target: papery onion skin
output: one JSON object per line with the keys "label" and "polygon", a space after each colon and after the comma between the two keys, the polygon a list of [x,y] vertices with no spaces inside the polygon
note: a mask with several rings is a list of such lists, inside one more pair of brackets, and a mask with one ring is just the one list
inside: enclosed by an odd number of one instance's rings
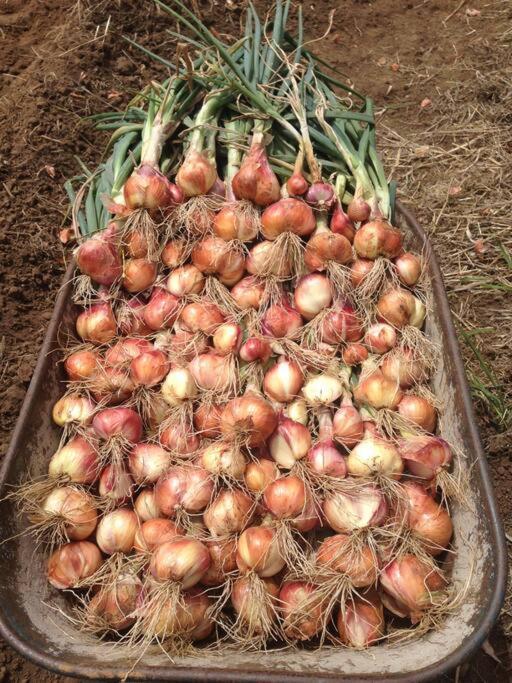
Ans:
{"label": "papery onion skin", "polygon": [[203,390],[214,390],[220,392],[228,390],[233,380],[231,367],[229,358],[214,352],[197,355],[193,360],[189,362],[188,367],[198,387]]}
{"label": "papery onion skin", "polygon": [[265,281],[253,275],[249,276],[245,277],[235,284],[231,290],[231,295],[238,307],[243,310],[251,308],[258,310],[265,292]]}
{"label": "papery onion skin", "polygon": [[205,274],[215,274],[222,270],[225,265],[230,254],[230,249],[228,244],[220,238],[213,236],[207,236],[195,245],[192,251],[191,258],[193,264],[199,271]]}
{"label": "papery onion skin", "polygon": [[311,320],[323,310],[329,307],[332,301],[333,293],[331,282],[327,277],[319,273],[311,273],[300,278],[295,287],[294,294],[295,307],[299,312],[307,321]]}
{"label": "papery onion skin", "polygon": [[325,270],[331,262],[342,264],[348,264],[352,259],[352,250],[350,242],[345,236],[327,231],[325,232],[318,232],[311,236],[306,245],[304,256],[304,261],[308,271]]}
{"label": "papery onion skin", "polygon": [[281,199],[265,209],[261,217],[261,231],[264,237],[269,240],[274,240],[281,234],[285,232],[291,232],[302,237],[309,235],[315,230],[316,223],[313,211],[306,203],[301,200],[293,198]]}
{"label": "papery onion skin", "polygon": [[100,303],[92,305],[79,314],[76,323],[76,329],[78,334],[84,341],[88,341],[94,344],[103,344],[112,340],[115,336],[117,332],[117,324],[112,311],[110,303]]}
{"label": "papery onion skin", "polygon": [[261,328],[264,334],[277,338],[293,337],[295,333],[299,331],[304,323],[301,314],[294,308],[285,301],[280,303],[273,305],[266,311],[262,319]]}
{"label": "papery onion skin", "polygon": [[305,457],[311,447],[312,440],[311,435],[307,427],[286,417],[280,416],[277,427],[268,441],[268,445],[271,456],[280,467],[290,469],[294,466],[297,461]]}
{"label": "papery onion skin", "polygon": [[129,473],[123,470],[119,470],[111,465],[107,465],[102,471],[99,479],[98,492],[103,501],[108,501],[117,506],[126,503],[131,497],[133,486],[133,480]]}
{"label": "papery onion skin", "polygon": [[76,393],[69,393],[60,398],[54,405],[52,411],[52,419],[58,426],[62,427],[72,424],[76,424],[84,426],[89,424],[95,413],[96,407],[93,401],[87,397]]}
{"label": "papery onion skin", "polygon": [[79,582],[90,577],[99,569],[103,562],[103,558],[99,549],[94,543],[87,541],[78,541],[65,544],[53,552],[48,561],[47,570],[48,581],[51,585],[60,590],[64,590],[76,587]]}
{"label": "papery onion skin", "polygon": [[290,195],[300,196],[304,195],[307,191],[309,187],[308,183],[300,171],[296,171],[290,176],[286,182],[286,187]]}
{"label": "papery onion skin", "polygon": [[435,407],[424,397],[413,395],[405,395],[400,402],[398,406],[398,413],[406,420],[418,426],[422,429],[428,432],[433,433],[435,429],[437,420],[437,415]]}
{"label": "papery onion skin", "polygon": [[447,547],[453,534],[453,526],[448,512],[444,506],[439,504],[421,485],[414,482],[405,482],[402,487],[406,497],[406,503],[407,525],[424,544],[426,551],[431,555],[436,556],[443,552]]}
{"label": "papery onion skin", "polygon": [[143,522],[153,519],[159,518],[160,514],[160,511],[156,503],[154,488],[146,488],[148,489],[143,489],[135,499],[134,504],[134,510],[139,518]]}
{"label": "papery onion skin", "polygon": [[249,392],[228,402],[222,411],[220,420],[222,433],[228,438],[235,437],[240,434],[245,435],[248,446],[255,447],[263,444],[277,427],[277,416],[269,403],[262,397],[252,392]]}
{"label": "papery onion skin", "polygon": [[354,197],[349,204],[347,210],[347,214],[351,221],[357,222],[361,222],[365,221],[369,219],[371,214],[371,208],[369,204],[361,197]]}
{"label": "papery onion skin", "polygon": [[324,372],[323,374],[315,375],[309,378],[302,387],[302,393],[308,403],[314,406],[325,406],[330,405],[336,401],[343,393],[343,384],[339,378]]}
{"label": "papery onion skin", "polygon": [[127,508],[120,508],[104,515],[100,521],[96,530],[96,541],[101,550],[106,554],[111,555],[117,552],[128,553],[132,550],[136,532],[139,524],[137,516],[134,511]]}
{"label": "papery onion skin", "polygon": [[172,466],[158,481],[155,488],[155,497],[156,503],[162,515],[170,517],[174,516],[177,510],[181,508],[190,513],[196,513],[203,512],[212,498],[214,487],[210,473],[200,467]]}
{"label": "papery onion skin", "polygon": [[159,437],[160,444],[170,451],[184,459],[188,456],[190,456],[196,452],[199,446],[199,438],[192,428],[192,425],[177,423],[161,430]]}
{"label": "papery onion skin", "polygon": [[368,484],[354,490],[345,492],[341,491],[326,495],[323,505],[324,518],[333,530],[340,533],[349,533],[359,529],[364,529],[370,527],[377,527],[383,524],[388,514],[388,507],[385,496],[375,485]]}
{"label": "papery onion skin", "polygon": [[356,258],[350,268],[350,279],[352,286],[356,289],[363,284],[365,280],[375,266],[375,261],[368,259],[364,259]]}
{"label": "papery onion skin", "polygon": [[412,287],[418,282],[422,272],[422,263],[420,258],[416,255],[410,252],[405,252],[394,259],[394,265],[400,280],[404,285]]}
{"label": "papery onion skin", "polygon": [[83,349],[70,354],[65,360],[64,365],[69,381],[78,381],[88,379],[94,376],[98,369],[99,363],[99,359],[96,351]]}
{"label": "papery onion skin", "polygon": [[358,410],[354,407],[349,399],[343,401],[341,406],[334,415],[333,422],[333,438],[338,442],[347,448],[351,448],[362,440],[364,433],[364,427],[362,418]]}
{"label": "papery onion skin", "polygon": [[210,160],[206,154],[192,148],[187,151],[185,158],[176,175],[176,182],[186,197],[202,195],[206,194],[213,186],[217,178],[217,173],[215,163]]}
{"label": "papery onion skin", "polygon": [[148,240],[143,231],[134,227],[125,236],[123,234],[122,243],[126,253],[133,258],[147,258],[148,256],[149,247]]}
{"label": "papery onion skin", "polygon": [[357,342],[361,337],[363,332],[361,322],[351,304],[344,302],[337,302],[330,311],[328,311],[322,319],[319,330],[319,335],[322,342],[336,345],[342,342]]}
{"label": "papery onion skin", "polygon": [[355,366],[360,364],[365,361],[368,357],[368,351],[364,345],[357,343],[353,343],[346,346],[342,353],[343,362],[347,365],[351,366]]}
{"label": "papery onion skin", "polygon": [[225,316],[218,306],[209,302],[195,302],[186,305],[181,312],[180,319],[189,331],[194,332],[202,332],[208,335],[212,335],[218,326],[225,322]]}
{"label": "papery onion skin", "polygon": [[272,349],[269,342],[266,339],[258,337],[249,337],[240,348],[239,355],[242,360],[246,362],[251,362],[260,361],[264,363],[269,360],[272,354]]}
{"label": "papery onion skin", "polygon": [[242,162],[240,169],[233,178],[232,183],[232,188],[235,195],[238,199],[246,199],[251,201],[258,206],[263,207],[278,201],[280,196],[280,186],[277,178],[270,166],[264,146],[258,142],[253,142],[249,151]]}
{"label": "papery onion skin", "polygon": [[218,354],[227,355],[237,352],[240,348],[242,341],[242,328],[237,323],[224,323],[217,328],[213,336],[213,345]]}
{"label": "papery onion skin", "polygon": [[259,227],[258,222],[252,215],[248,215],[236,204],[224,206],[215,216],[213,228],[215,235],[228,242],[228,241],[236,239],[242,242],[249,242],[255,239],[258,233]]}
{"label": "papery onion skin", "polygon": [[425,315],[425,306],[410,292],[402,288],[393,288],[384,293],[380,298],[377,303],[376,309],[380,319],[389,323],[399,329],[407,325],[412,325],[419,328],[422,326]]}
{"label": "papery onion skin", "polygon": [[381,364],[380,369],[383,375],[393,381],[399,384],[401,388],[406,389],[423,382],[428,378],[428,372],[427,367],[423,359],[410,348],[406,347],[399,350],[398,349],[386,355]]}
{"label": "papery onion skin", "polygon": [[158,581],[168,581],[179,582],[184,590],[197,584],[208,569],[211,563],[210,554],[206,545],[193,538],[185,537],[163,543],[156,548],[151,559],[149,570],[153,577]]}
{"label": "papery onion skin", "polygon": [[351,580],[353,586],[357,588],[368,586],[376,583],[378,576],[378,563],[369,546],[365,544],[355,545],[349,536],[342,534],[336,534],[326,538],[320,545],[317,551],[316,558],[317,566],[329,569],[333,572],[345,575]]}
{"label": "papery onion skin", "polygon": [[155,331],[172,327],[177,317],[179,310],[179,299],[166,290],[160,287],[155,287],[152,292],[151,296],[144,310],[143,316],[145,322],[151,330]]}
{"label": "papery onion skin", "polygon": [[87,275],[97,284],[109,287],[121,276],[122,270],[122,265],[118,250],[116,246],[111,239],[106,238],[104,234],[100,233],[99,235],[87,240],[80,245],[76,251],[75,256],[78,267],[83,274]]}
{"label": "papery onion skin", "polygon": [[185,240],[175,239],[167,243],[164,247],[161,254],[161,259],[164,265],[170,268],[175,268],[182,264],[186,254],[187,245]]}
{"label": "papery onion skin", "polygon": [[[420,619],[424,611],[428,609],[434,604],[437,593],[445,588],[446,581],[440,572],[434,569],[430,565],[413,555],[409,554],[393,561],[382,569],[380,582],[386,594],[390,595],[400,610],[415,623]],[[387,602],[383,603],[388,607]]]}
{"label": "papery onion skin", "polygon": [[124,262],[123,269],[122,284],[125,290],[131,293],[139,293],[149,288],[155,282],[157,274],[157,264],[144,258],[138,258],[136,259],[129,259]]}
{"label": "papery onion skin", "polygon": [[287,581],[282,586],[279,594],[280,610],[283,621],[283,630],[288,639],[301,641],[309,640],[320,632],[326,620],[325,615],[326,602],[314,584],[303,581]]}
{"label": "papery onion skin", "polygon": [[409,472],[415,476],[422,479],[431,480],[445,467],[449,465],[452,459],[452,452],[449,445],[446,441],[439,437],[427,435],[411,435],[399,440],[398,445],[399,450]]}
{"label": "papery onion skin", "polygon": [[172,521],[164,518],[155,518],[143,522],[137,530],[134,540],[134,550],[139,553],[150,552],[163,543],[169,542],[179,537],[184,535],[184,531]]}
{"label": "papery onion skin", "polygon": [[266,578],[271,577],[279,573],[285,565],[285,561],[280,552],[276,531],[270,527],[265,527],[260,526],[247,528],[241,534],[238,541],[237,552],[237,566],[241,572],[248,572],[252,570],[262,578]]}
{"label": "papery onion skin", "polygon": [[145,351],[132,360],[130,366],[130,374],[132,379],[137,385],[141,385],[149,387],[155,386],[161,382],[166,375],[169,369],[169,362],[165,353],[159,350]]}
{"label": "papery onion skin", "polygon": [[404,463],[397,448],[390,442],[380,437],[366,436],[350,452],[347,459],[347,465],[349,473],[354,476],[369,476],[373,474],[380,474],[388,476],[395,479],[399,479],[404,469]]}
{"label": "papery onion skin", "polygon": [[364,341],[368,348],[372,353],[383,354],[388,352],[396,345],[397,339],[397,334],[394,328],[390,325],[386,323],[375,323],[368,328],[364,337]]}
{"label": "papery onion skin", "polygon": [[317,210],[330,210],[336,200],[334,189],[329,183],[325,183],[321,181],[315,181],[310,186],[305,197],[306,202],[312,206]]}
{"label": "papery onion skin", "polygon": [[208,445],[202,452],[199,458],[201,466],[208,471],[214,474],[231,478],[237,480],[241,480],[244,474],[247,462],[246,458],[237,446],[220,441],[216,441]]}
{"label": "papery onion skin", "polygon": [[59,449],[55,453],[50,460],[48,468],[48,473],[51,478],[65,477],[74,483],[81,484],[91,484],[95,482],[98,476],[100,464],[100,459],[97,451],[93,444],[88,440],[80,436],[75,436]]}
{"label": "papery onion skin", "polygon": [[161,393],[166,403],[172,406],[177,406],[181,404],[185,401],[194,399],[198,393],[198,387],[189,368],[185,367],[175,367],[170,369],[161,387]]}
{"label": "papery onion skin", "polygon": [[143,484],[156,483],[161,475],[164,474],[170,464],[170,454],[159,445],[150,443],[137,443],[128,455],[128,466],[134,480],[138,485]]}
{"label": "papery onion skin", "polygon": [[316,443],[309,451],[306,458],[306,462],[309,469],[316,474],[340,479],[346,477],[347,473],[347,466],[345,460],[341,454],[337,449],[333,441],[330,439]]}
{"label": "papery onion skin", "polygon": [[142,438],[143,426],[142,421],[138,413],[131,408],[121,407],[107,408],[96,413],[93,419],[92,425],[97,435],[101,438],[107,440],[113,437],[121,437],[132,443],[137,443]]}
{"label": "papery onion skin", "polygon": [[268,484],[264,491],[263,500],[266,507],[277,519],[292,519],[299,516],[306,506],[306,499],[307,497],[305,483],[296,475],[288,475],[279,478]]}
{"label": "papery onion skin", "polygon": [[338,633],[342,643],[357,649],[363,649],[374,644],[384,636],[385,630],[385,623],[382,602],[377,594],[372,591],[360,597],[351,598],[339,612],[336,621]]}
{"label": "papery onion skin", "polygon": [[401,232],[386,221],[381,219],[377,219],[366,223],[356,232],[354,239],[354,247],[359,258],[375,259],[380,256],[388,258],[396,257],[400,252],[402,248],[402,237]]}
{"label": "papery onion skin", "polygon": [[133,296],[123,301],[116,311],[117,322],[119,333],[123,335],[147,335],[151,333],[151,329],[146,323],[144,319],[144,312],[147,304],[138,296]]}
{"label": "papery onion skin", "polygon": [[268,240],[264,240],[255,244],[251,249],[246,259],[245,265],[247,272],[254,276],[258,276],[262,278],[270,276],[274,276],[278,278],[288,278],[292,273],[292,267],[291,262],[287,255],[283,252],[278,260],[270,261],[274,248],[272,241]]}
{"label": "papery onion skin", "polygon": [[87,615],[93,623],[95,628],[101,631],[111,630],[118,633],[134,623],[135,619],[134,613],[142,590],[142,582],[133,574],[128,573],[115,578],[114,582],[102,587],[91,599],[86,608]]}
{"label": "papery onion skin", "polygon": [[200,270],[190,263],[173,270],[168,276],[166,282],[166,287],[169,292],[175,296],[178,297],[201,293],[204,285],[204,277]]}
{"label": "papery onion skin", "polygon": [[107,406],[114,405],[127,401],[132,395],[135,389],[135,385],[131,378],[125,369],[119,366],[115,367],[107,366],[97,372],[90,382],[90,391],[95,401],[99,404]]}
{"label": "papery onion skin", "polygon": [[264,458],[256,460],[251,460],[246,466],[244,474],[244,481],[247,488],[250,492],[258,494],[263,492],[265,488],[279,476],[279,470],[275,462]]}
{"label": "papery onion skin", "polygon": [[41,507],[43,515],[51,519],[63,520],[65,534],[70,541],[81,541],[90,536],[96,527],[97,521],[97,514],[94,501],[90,495],[84,491],[68,486],[54,488],[43,502]]}
{"label": "papery onion skin", "polygon": [[330,228],[333,233],[342,235],[351,243],[353,243],[355,233],[355,229],[353,223],[347,214],[343,210],[341,203],[338,201],[335,206],[330,223]]}
{"label": "papery onion skin", "polygon": [[226,581],[226,576],[236,570],[236,539],[209,540],[206,544],[210,553],[211,563],[209,568],[200,580],[202,584],[209,587],[220,586]]}
{"label": "papery onion skin", "polygon": [[287,403],[297,397],[304,383],[304,375],[299,365],[296,361],[281,357],[279,361],[266,372],[263,382],[263,389],[265,394],[272,399],[281,403]]}
{"label": "papery onion skin", "polygon": [[276,605],[279,592],[279,586],[277,582],[271,578],[262,578],[260,586],[267,595],[262,601],[255,604],[255,600],[262,600],[259,598],[260,590],[255,592],[251,578],[243,576],[234,581],[231,594],[231,603],[240,620],[245,624],[252,635],[259,635],[265,633],[265,627],[263,619],[267,622],[272,622],[276,620],[277,605]]}
{"label": "papery onion skin", "polygon": [[198,434],[203,438],[215,438],[221,434],[220,419],[223,407],[217,404],[208,405],[200,404],[195,411],[193,421]]}
{"label": "papery onion skin", "polygon": [[224,489],[219,492],[203,515],[204,523],[214,538],[228,536],[235,533],[241,532],[250,523],[253,510],[253,500],[245,493],[239,489]]}
{"label": "papery onion skin", "polygon": [[130,209],[135,209],[144,208],[150,210],[163,209],[181,201],[182,197],[180,191],[176,192],[177,188],[159,171],[148,164],[142,164],[137,168],[133,172],[124,185],[123,189],[123,193],[126,205]]}
{"label": "papery onion skin", "polygon": [[403,397],[403,393],[398,384],[394,380],[387,378],[381,371],[377,370],[365,376],[362,376],[358,384],[354,390],[354,397],[358,404],[366,404],[378,409],[386,408],[394,411],[398,406]]}

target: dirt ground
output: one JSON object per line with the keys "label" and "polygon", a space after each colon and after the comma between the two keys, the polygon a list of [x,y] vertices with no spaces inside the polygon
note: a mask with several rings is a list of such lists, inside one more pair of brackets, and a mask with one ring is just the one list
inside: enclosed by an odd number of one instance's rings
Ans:
{"label": "dirt ground", "polygon": [[[305,5],[309,38],[319,37],[325,31],[329,10],[336,9],[331,31],[314,48],[375,100],[380,120],[379,135],[388,170],[399,182],[400,196],[412,205],[430,233],[440,255],[476,402],[479,422],[490,463],[505,525],[512,534],[512,466],[507,448],[512,420],[512,357],[510,349],[512,270],[510,217],[512,213],[511,54],[512,2],[500,0],[309,0]],[[124,42],[122,35],[136,36],[140,42],[172,57],[173,43],[165,30],[171,23],[148,2],[142,11],[138,0],[2,0],[0,7],[0,186],[0,451],[4,451],[27,388],[64,269],[66,256],[56,236],[68,220],[62,182],[77,171],[76,156],[92,164],[98,161],[104,140],[84,117],[94,112],[121,106],[145,82],[162,71]],[[491,646],[458,674],[458,681],[510,681],[510,661],[505,634],[511,631],[512,615],[507,606],[491,639]],[[67,680],[37,669],[5,645],[0,644],[0,681],[48,681]],[[208,0],[198,3],[204,19],[218,29],[237,35],[242,3],[235,0]]]}

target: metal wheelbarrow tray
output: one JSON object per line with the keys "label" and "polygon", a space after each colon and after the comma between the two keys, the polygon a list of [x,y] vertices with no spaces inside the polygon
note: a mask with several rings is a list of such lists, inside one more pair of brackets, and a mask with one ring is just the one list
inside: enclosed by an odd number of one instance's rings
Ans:
{"label": "metal wheelbarrow tray", "polygon": [[[467,660],[486,638],[497,617],[503,600],[506,580],[506,557],[504,537],[477,428],[468,387],[438,263],[425,234],[409,212],[398,205],[397,219],[413,249],[425,255],[433,292],[433,310],[428,317],[427,332],[441,347],[441,360],[433,381],[435,393],[444,399],[443,435],[464,454],[463,460],[455,465],[470,468],[470,509],[452,504],[455,555],[452,579],[459,586],[470,584],[464,601],[449,614],[438,630],[400,644],[384,644],[362,651],[330,647],[314,650],[293,650],[216,654],[206,651],[202,654],[180,658],[173,664],[161,653],[146,655],[130,674],[130,680],[271,682],[384,681],[414,681],[439,680],[441,676]],[[45,553],[35,549],[31,537],[19,536],[2,545],[0,553],[0,633],[13,647],[36,664],[64,675],[97,679],[121,679],[127,672],[127,654],[80,634],[54,606],[66,609],[69,603],[66,597],[51,589],[45,580]],[[35,474],[45,474],[49,460],[59,441],[60,431],[51,421],[51,407],[63,391],[63,377],[57,340],[59,331],[73,330],[75,313],[70,297],[73,265],[69,267],[65,283],[58,296],[53,315],[0,475],[0,497],[6,494],[8,485],[19,483],[29,466]],[[17,535],[24,527],[10,500],[0,503],[0,532],[3,539]]]}

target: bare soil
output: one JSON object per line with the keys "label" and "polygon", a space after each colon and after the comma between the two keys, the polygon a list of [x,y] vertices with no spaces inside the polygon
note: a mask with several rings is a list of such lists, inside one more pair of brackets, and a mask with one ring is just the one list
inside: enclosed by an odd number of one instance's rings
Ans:
{"label": "bare soil", "polygon": [[[512,316],[506,288],[485,289],[471,282],[475,273],[493,282],[510,282],[511,270],[499,259],[498,242],[511,244],[506,229],[512,205],[505,181],[512,145],[506,131],[510,124],[510,105],[507,60],[510,67],[510,4],[502,1],[418,0],[309,0],[305,6],[309,38],[319,38],[326,29],[330,9],[336,9],[331,32],[312,47],[375,99],[380,118],[380,134],[387,167],[400,182],[401,196],[411,201],[433,238],[444,264],[453,309],[462,334],[477,327],[492,327],[496,332],[484,338],[483,357],[496,374],[491,387],[506,408],[511,395],[512,361],[503,326]],[[58,242],[58,230],[67,224],[67,203],[61,184],[77,171],[76,155],[91,166],[99,160],[104,140],[84,117],[94,112],[121,106],[151,77],[158,77],[164,70],[129,46],[121,36],[128,35],[172,58],[173,41],[165,31],[172,23],[149,3],[143,5],[135,0],[102,0],[93,4],[80,0],[3,0],[0,6],[0,150],[0,311],[0,453],[5,451],[30,378],[68,256]],[[511,424],[479,393],[478,416],[505,524],[512,531],[512,467],[507,449]],[[511,616],[505,611],[491,639],[498,662],[483,651],[459,673],[459,681],[509,681],[510,660],[504,632],[510,630]],[[40,670],[0,643],[0,681],[71,681]],[[238,35],[242,1],[207,0],[198,2],[203,19],[220,31]],[[482,369],[469,346],[463,348],[472,379],[481,377]]]}

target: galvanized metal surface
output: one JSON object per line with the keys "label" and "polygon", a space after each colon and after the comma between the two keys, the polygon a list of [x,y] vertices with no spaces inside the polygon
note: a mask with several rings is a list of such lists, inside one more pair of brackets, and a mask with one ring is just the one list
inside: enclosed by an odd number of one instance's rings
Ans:
{"label": "galvanized metal surface", "polygon": [[[426,256],[433,294],[433,310],[429,317],[427,332],[442,348],[442,360],[433,379],[435,393],[444,400],[442,433],[463,453],[456,466],[471,469],[469,494],[470,509],[455,505],[451,509],[455,528],[453,580],[458,587],[469,585],[466,597],[436,630],[410,642],[392,645],[386,644],[362,652],[328,647],[317,650],[274,651],[263,654],[231,652],[182,657],[173,664],[162,653],[148,655],[134,667],[129,680],[151,680],[186,681],[303,683],[336,681],[436,681],[469,657],[483,642],[496,619],[503,601],[506,579],[506,546],[480,441],[465,375],[439,267],[425,234],[409,212],[398,205],[397,218],[414,248]],[[69,613],[69,603],[63,595],[49,588],[45,579],[45,554],[36,548],[30,538],[16,535],[22,532],[24,521],[18,517],[10,501],[0,502],[0,536],[5,539],[15,536],[0,548],[0,634],[19,652],[39,665],[65,675],[83,678],[118,680],[132,667],[122,651],[78,632],[59,610]],[[28,468],[35,475],[44,475],[61,433],[51,422],[51,406],[64,390],[58,336],[72,329],[76,312],[70,302],[72,266],[69,267],[65,284],[59,294],[33,377],[0,472],[0,497],[6,494],[8,485],[20,483]]]}

